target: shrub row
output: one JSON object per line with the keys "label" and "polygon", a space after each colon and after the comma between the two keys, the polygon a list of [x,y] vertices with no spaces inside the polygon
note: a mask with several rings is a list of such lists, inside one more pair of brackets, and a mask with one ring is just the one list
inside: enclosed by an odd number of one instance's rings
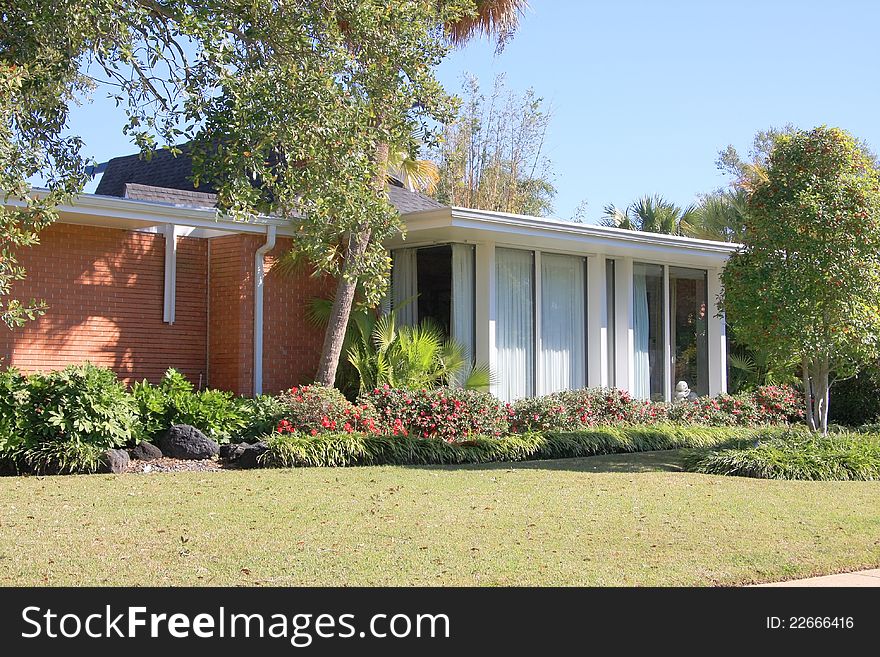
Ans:
{"label": "shrub row", "polygon": [[270,467],[288,467],[392,465],[439,465],[551,459],[670,449],[717,447],[751,440],[755,430],[736,427],[686,427],[658,424],[650,426],[631,426],[599,427],[578,432],[530,433],[491,437],[479,436],[463,441],[449,441],[438,438],[419,438],[358,433],[326,433],[314,437],[295,434],[276,434],[268,439],[268,450],[261,457],[261,464]]}
{"label": "shrub row", "polygon": [[519,400],[509,407],[508,414],[511,429],[516,432],[535,431],[578,430],[610,423],[650,424],[670,422],[712,426],[753,426],[790,423],[803,417],[802,400],[793,388],[781,386],[763,386],[753,392],[736,395],[723,395],[686,400],[672,404],[645,401],[632,398],[626,391],[604,388],[593,388],[560,392],[540,397]]}
{"label": "shrub row", "polygon": [[803,430],[790,429],[782,432],[759,432],[755,437],[754,444],[693,455],[687,461],[686,468],[692,472],[772,479],[827,480],[880,480],[880,434],[839,433],[823,436]]}

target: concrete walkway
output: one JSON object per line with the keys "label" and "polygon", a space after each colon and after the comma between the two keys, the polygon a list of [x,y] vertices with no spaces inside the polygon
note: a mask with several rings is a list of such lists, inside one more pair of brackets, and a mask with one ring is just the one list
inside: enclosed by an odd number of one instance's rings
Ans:
{"label": "concrete walkway", "polygon": [[764,587],[880,587],[880,569],[869,570],[795,580],[756,585]]}

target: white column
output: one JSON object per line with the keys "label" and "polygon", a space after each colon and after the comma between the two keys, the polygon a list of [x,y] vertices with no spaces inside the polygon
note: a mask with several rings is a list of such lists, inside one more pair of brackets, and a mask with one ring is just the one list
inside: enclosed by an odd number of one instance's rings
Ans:
{"label": "white column", "polygon": [[718,311],[717,300],[722,288],[720,277],[721,271],[710,269],[707,276],[708,315],[709,381],[709,394],[713,396],[719,394],[727,392],[727,350],[726,323],[722,313]]}
{"label": "white column", "polygon": [[607,339],[608,323],[606,289],[606,262],[604,254],[587,257],[587,318],[587,385],[591,387],[607,387],[609,380],[609,364],[608,360]]}
{"label": "white column", "polygon": [[664,382],[664,399],[668,402],[672,402],[672,379],[674,371],[672,361],[673,355],[671,341],[671,302],[669,272],[669,266],[663,265],[663,287],[664,301],[663,305],[664,313],[664,366],[663,370]]}
{"label": "white column", "polygon": [[[496,301],[495,264],[495,242],[482,242],[475,245],[475,319],[476,335],[475,354],[476,362],[488,364],[493,375],[497,377],[495,342]],[[493,394],[497,394],[497,386],[493,384],[490,389]]]}
{"label": "white column", "polygon": [[534,348],[534,365],[533,369],[535,377],[534,395],[539,396],[545,394],[544,383],[542,350],[542,311],[543,307],[542,296],[542,274],[541,253],[538,249],[533,254],[533,269],[534,291],[533,296]]}
{"label": "white column", "polygon": [[630,391],[634,378],[634,303],[633,280],[633,259],[629,257],[616,259],[615,270],[615,306],[616,344],[615,381],[618,389]]}

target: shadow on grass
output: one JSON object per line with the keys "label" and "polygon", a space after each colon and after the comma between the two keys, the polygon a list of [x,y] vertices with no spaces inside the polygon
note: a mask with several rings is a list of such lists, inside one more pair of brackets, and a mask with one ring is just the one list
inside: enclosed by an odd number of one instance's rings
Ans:
{"label": "shadow on grass", "polygon": [[463,470],[548,470],[593,473],[641,473],[664,472],[682,472],[684,459],[689,450],[664,450],[659,451],[604,455],[600,456],[517,462],[509,462],[474,464],[408,466],[416,469],[452,471]]}

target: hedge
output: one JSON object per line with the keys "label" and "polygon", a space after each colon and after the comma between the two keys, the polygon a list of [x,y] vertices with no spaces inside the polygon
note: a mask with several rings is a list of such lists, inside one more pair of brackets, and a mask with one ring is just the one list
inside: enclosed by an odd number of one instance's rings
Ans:
{"label": "hedge", "polygon": [[553,459],[671,449],[719,447],[753,440],[756,430],[736,427],[685,427],[659,424],[650,426],[601,427],[577,432],[531,433],[492,437],[478,437],[464,441],[448,441],[437,438],[418,438],[365,434],[320,434],[314,437],[297,434],[275,434],[267,438],[268,449],[261,457],[261,465],[272,467],[338,467],[380,465],[441,465]]}
{"label": "hedge", "polygon": [[758,432],[753,445],[724,449],[715,452],[693,454],[686,461],[686,470],[699,473],[773,479],[830,481],[853,480],[880,480],[880,434],[839,433],[823,436],[802,430],[791,429],[780,432]]}

